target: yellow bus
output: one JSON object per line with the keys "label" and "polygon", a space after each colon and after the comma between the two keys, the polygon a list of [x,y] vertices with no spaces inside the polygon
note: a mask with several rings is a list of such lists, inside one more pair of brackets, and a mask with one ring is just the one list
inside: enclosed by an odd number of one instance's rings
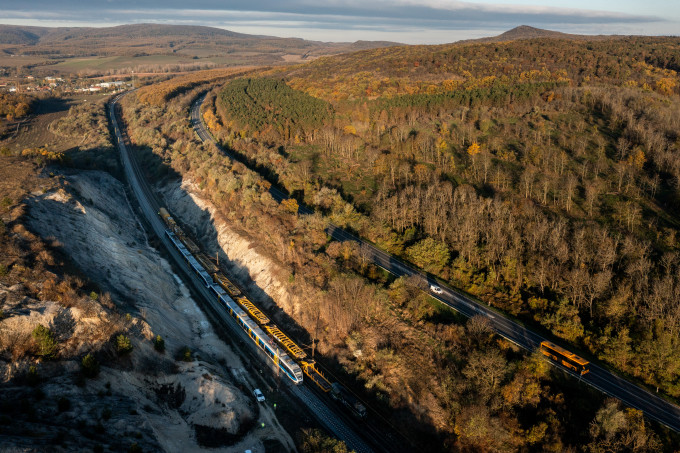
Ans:
{"label": "yellow bus", "polygon": [[586,375],[589,371],[588,367],[589,363],[588,361],[548,341],[543,341],[540,345],[540,349],[541,353],[553,360],[573,370],[581,375]]}

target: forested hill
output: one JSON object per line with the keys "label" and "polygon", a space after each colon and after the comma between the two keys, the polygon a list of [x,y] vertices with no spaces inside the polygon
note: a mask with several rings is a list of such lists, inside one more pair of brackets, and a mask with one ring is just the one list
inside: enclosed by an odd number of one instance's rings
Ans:
{"label": "forested hill", "polygon": [[[680,189],[680,38],[631,37],[602,40],[532,39],[498,43],[395,47],[324,58],[306,65],[273,70],[266,75],[284,79],[290,87],[329,102],[332,113],[321,126],[288,119],[280,101],[270,103],[270,127],[260,125],[249,102],[273,97],[272,83],[250,82],[252,100],[233,107],[234,97],[218,99],[216,111],[223,116],[212,123],[218,137],[252,161],[275,175],[289,190],[389,250],[527,322],[539,325],[578,348],[678,399],[680,395],[680,257]],[[354,210],[333,210],[339,196],[352,203]]]}
{"label": "forested hill", "polygon": [[[612,41],[520,40],[507,43],[396,47],[320,59],[310,64],[246,74],[245,79],[227,78],[206,97],[201,114],[215,137],[239,158],[231,162],[211,146],[196,147],[194,131],[187,127],[187,109],[201,89],[171,80],[126,97],[122,106],[132,140],[146,157],[144,165],[155,178],[170,178],[167,165],[196,186],[234,230],[244,231],[281,266],[279,281],[294,297],[281,308],[322,347],[316,358],[333,357],[356,391],[385,409],[391,423],[422,442],[418,451],[677,451],[680,440],[644,422],[639,412],[618,407],[558,372],[551,373],[540,354],[530,356],[490,335],[489,326],[477,316],[463,323],[426,295],[419,279],[390,279],[356,242],[330,240],[326,228],[329,222],[347,228],[407,261],[509,314],[590,360],[598,358],[630,379],[677,400],[680,396],[680,215],[680,168],[677,39],[629,38]],[[277,204],[268,191],[272,182],[282,185],[296,199]],[[298,215],[298,201],[314,207],[315,215]]]}
{"label": "forested hill", "polygon": [[248,35],[218,28],[198,26],[149,24],[137,24],[98,28],[84,27],[31,27],[7,25],[0,25],[0,48],[6,45],[18,46],[9,49],[14,54],[45,54],[69,56],[111,55],[183,53],[194,54],[196,48],[208,49],[212,52],[263,51],[271,52],[285,50],[293,53],[303,51],[312,56],[394,45],[396,43],[382,42],[360,41],[356,43],[325,43],[294,38],[281,38],[269,36]]}
{"label": "forested hill", "polygon": [[620,37],[605,40],[533,39],[494,43],[459,43],[431,46],[405,46],[382,48],[318,59],[310,64],[286,70],[282,73],[293,85],[315,96],[330,99],[359,98],[449,91],[458,87],[485,86],[495,83],[513,83],[525,81],[568,81],[572,84],[633,84],[655,88],[657,83],[665,86],[665,79],[674,75],[680,68],[680,39],[655,37]]}
{"label": "forested hill", "polygon": [[497,36],[468,40],[458,41],[457,44],[466,43],[480,43],[503,42],[528,39],[560,39],[588,41],[601,40],[610,40],[620,38],[620,36],[598,35],[582,35],[565,33],[549,30],[537,28],[525,25],[521,25],[505,32]]}

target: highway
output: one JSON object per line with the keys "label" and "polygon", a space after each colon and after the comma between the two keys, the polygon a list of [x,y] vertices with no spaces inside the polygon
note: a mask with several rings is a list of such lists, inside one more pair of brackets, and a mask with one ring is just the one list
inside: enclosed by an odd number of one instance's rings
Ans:
{"label": "highway", "polygon": [[[274,366],[249,338],[245,332],[239,328],[200,279],[189,267],[165,234],[166,226],[157,213],[161,205],[151,190],[137,162],[128,149],[129,141],[125,130],[120,128],[116,109],[117,103],[127,92],[113,98],[109,104],[109,117],[127,181],[145,219],[172,259],[175,265],[182,270],[184,281],[198,293],[209,306],[213,315],[219,318],[221,325],[226,326],[230,332],[240,339],[242,344],[249,348],[251,358],[261,360],[268,368]],[[297,386],[283,378],[286,391],[307,407],[308,413],[337,438],[342,440],[352,449],[360,453],[371,453],[373,449],[355,430],[351,421],[336,414],[336,410],[304,386]]]}
{"label": "highway", "polygon": [[[373,262],[398,277],[405,276],[419,276],[427,286],[433,285],[441,287],[441,293],[429,292],[430,296],[467,317],[482,316],[487,319],[494,330],[502,337],[531,352],[537,350],[541,342],[545,340],[561,343],[553,338],[547,338],[525,327],[472,298],[438,281],[412,266],[393,256],[369,242],[364,240],[345,230],[331,224],[326,231],[336,240],[341,241],[352,240],[362,245]],[[680,433],[680,407],[674,405],[641,387],[609,371],[595,363],[590,363],[590,372],[581,377],[570,369],[551,361],[550,363],[603,393],[621,400],[626,404],[642,411],[649,418],[658,422],[675,431]],[[204,94],[192,104],[191,116],[194,129],[201,140],[215,144],[227,157],[238,160],[238,157],[221,148],[206,128],[200,115],[200,107],[205,98]],[[279,202],[288,198],[288,194],[273,185],[270,190],[271,195]],[[300,204],[299,214],[311,214],[313,209]]]}

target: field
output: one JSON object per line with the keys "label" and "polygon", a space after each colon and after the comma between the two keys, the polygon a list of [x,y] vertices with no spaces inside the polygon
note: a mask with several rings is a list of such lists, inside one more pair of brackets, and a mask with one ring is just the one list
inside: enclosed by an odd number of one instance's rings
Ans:
{"label": "field", "polygon": [[56,64],[45,67],[57,70],[61,72],[76,72],[86,70],[104,70],[126,68],[141,65],[150,65],[183,64],[191,63],[192,59],[187,56],[163,55],[151,55],[138,57],[130,56],[120,56],[67,59]]}

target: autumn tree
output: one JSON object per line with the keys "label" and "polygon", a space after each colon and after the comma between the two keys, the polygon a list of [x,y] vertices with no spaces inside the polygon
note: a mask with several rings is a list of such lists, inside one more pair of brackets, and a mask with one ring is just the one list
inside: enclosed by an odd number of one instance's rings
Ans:
{"label": "autumn tree", "polygon": [[439,242],[432,238],[426,238],[411,246],[406,249],[406,254],[410,261],[418,266],[430,272],[437,274],[441,272],[448,263],[450,256],[449,248],[443,243]]}

